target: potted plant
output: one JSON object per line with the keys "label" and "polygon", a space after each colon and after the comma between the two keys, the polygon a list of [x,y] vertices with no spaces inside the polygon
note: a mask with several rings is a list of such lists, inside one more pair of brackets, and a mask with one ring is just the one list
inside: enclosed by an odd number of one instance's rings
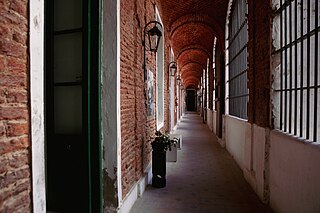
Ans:
{"label": "potted plant", "polygon": [[156,131],[156,136],[153,142],[151,143],[152,147],[152,171],[153,175],[152,180],[152,186],[159,188],[161,188],[165,187],[166,183],[166,151],[169,150],[171,151],[173,145],[175,147],[178,142],[178,138],[170,138],[169,135],[161,133],[160,131]]}

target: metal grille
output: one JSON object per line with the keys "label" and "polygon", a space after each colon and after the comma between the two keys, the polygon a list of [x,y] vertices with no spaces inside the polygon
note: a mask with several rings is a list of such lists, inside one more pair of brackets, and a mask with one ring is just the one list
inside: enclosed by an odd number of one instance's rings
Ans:
{"label": "metal grille", "polygon": [[210,67],[209,62],[209,58],[207,59],[206,74],[206,103],[207,101],[206,106],[208,110],[209,108],[209,91],[210,93],[209,88],[209,67],[210,69],[209,65]]}
{"label": "metal grille", "polygon": [[320,94],[319,85],[320,81],[319,76],[319,28],[319,0],[281,0],[279,2],[274,25],[279,25],[280,32],[279,39],[279,48],[276,48],[275,54],[280,54],[280,64],[275,73],[275,97],[279,101],[275,101],[276,105],[275,116],[275,127],[283,131],[311,141],[319,141],[320,126],[319,123],[320,118],[318,111],[320,106],[319,99]]}
{"label": "metal grille", "polygon": [[216,62],[215,64],[216,60],[216,51],[217,39],[218,38],[214,37],[213,53],[213,61],[212,65],[213,75],[213,110],[215,110],[215,105],[216,91],[215,86],[216,88]]}
{"label": "metal grille", "polygon": [[247,20],[246,16],[247,12],[247,3],[243,0],[234,0],[230,17],[229,34],[229,47],[228,45],[229,60],[227,65],[229,69],[229,78],[227,82],[229,85],[229,96],[227,97],[229,100],[229,114],[237,117],[247,119],[247,104],[249,96],[247,85],[247,72],[248,68],[247,57],[248,57],[247,50],[248,37],[247,24]]}

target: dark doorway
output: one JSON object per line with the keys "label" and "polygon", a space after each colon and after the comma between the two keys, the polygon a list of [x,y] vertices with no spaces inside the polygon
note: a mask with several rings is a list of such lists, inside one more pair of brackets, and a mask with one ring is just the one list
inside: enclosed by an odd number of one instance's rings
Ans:
{"label": "dark doorway", "polygon": [[45,91],[46,131],[46,184],[47,210],[57,212],[99,212],[101,207],[100,184],[100,155],[99,134],[100,130],[98,109],[99,83],[99,6],[97,1],[84,0],[80,1],[72,0],[57,0],[53,1],[45,1],[45,80],[46,87]]}
{"label": "dark doorway", "polygon": [[187,98],[186,96],[187,102],[186,100],[187,106],[187,111],[196,111],[196,91],[193,89],[188,89],[187,92]]}

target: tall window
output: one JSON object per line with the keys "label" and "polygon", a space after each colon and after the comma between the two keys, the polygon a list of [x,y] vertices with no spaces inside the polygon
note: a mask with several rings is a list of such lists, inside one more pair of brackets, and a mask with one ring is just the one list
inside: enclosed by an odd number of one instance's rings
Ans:
{"label": "tall window", "polygon": [[213,110],[215,110],[215,94],[216,90],[215,92],[216,80],[215,82],[216,76],[216,67],[215,63],[216,51],[217,39],[218,38],[214,37],[213,53],[213,61],[212,65],[213,67],[212,66],[213,70],[212,68],[213,72]]}
{"label": "tall window", "polygon": [[[156,89],[156,103],[157,119],[156,117],[157,125],[157,130],[158,130],[164,126],[164,36],[164,32],[162,32],[163,34],[159,44],[157,53],[156,54],[156,84],[157,82]],[[156,20],[159,21],[162,25],[162,22],[158,11],[156,8]]]}
{"label": "tall window", "polygon": [[247,57],[248,57],[247,48],[248,36],[247,29],[248,31],[246,14],[248,9],[245,0],[234,0],[233,2],[229,19],[229,33],[228,42],[229,46],[227,47],[228,55],[228,59],[227,64],[229,72],[227,81],[226,85],[229,89],[228,88],[229,93],[227,98],[229,106],[229,114],[240,118],[247,119],[247,106],[249,95],[247,84],[247,72],[248,68]]}
{"label": "tall window", "polygon": [[209,90],[210,92],[209,87],[209,67],[210,69],[209,65],[210,67],[209,62],[210,64],[209,59],[208,57],[207,61],[206,74],[206,103],[207,101],[206,105],[207,104],[206,106],[209,110]]}
{"label": "tall window", "polygon": [[274,104],[275,128],[287,133],[312,141],[320,141],[320,127],[319,123],[320,117],[319,113],[320,105],[319,99],[320,95],[320,91],[319,62],[320,58],[319,51],[319,18],[319,0],[292,0],[288,1],[282,0],[274,0],[273,3],[277,10],[274,20],[273,40],[275,49],[274,56],[280,58],[280,64],[275,68],[274,79]]}

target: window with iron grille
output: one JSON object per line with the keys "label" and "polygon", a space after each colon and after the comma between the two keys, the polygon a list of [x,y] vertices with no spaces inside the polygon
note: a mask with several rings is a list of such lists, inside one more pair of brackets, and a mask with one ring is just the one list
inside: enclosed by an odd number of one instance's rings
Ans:
{"label": "window with iron grille", "polygon": [[206,102],[207,100],[206,106],[208,110],[209,108],[209,91],[210,93],[209,86],[209,58],[207,58],[207,64],[205,74],[206,72],[205,76],[206,74]]}
{"label": "window with iron grille", "polygon": [[247,119],[247,106],[249,95],[247,84],[247,74],[248,66],[247,59],[248,55],[247,51],[248,35],[247,16],[246,18],[247,10],[247,5],[245,0],[234,0],[232,4],[231,11],[229,19],[229,34],[227,43],[228,43],[227,51],[228,51],[227,63],[227,67],[228,73],[227,78],[226,87],[228,87],[228,92],[227,96],[229,109],[229,114],[240,118]]}
{"label": "window with iron grille", "polygon": [[216,84],[216,63],[215,65],[216,57],[215,59],[216,55],[216,51],[217,39],[218,38],[214,37],[213,53],[213,59],[212,57],[213,61],[212,65],[213,77],[213,97],[212,95],[213,99],[212,98],[213,102],[213,110],[215,110],[215,101],[216,93],[215,95],[216,89],[215,90]]}
{"label": "window with iron grille", "polygon": [[[157,130],[161,129],[164,125],[164,40],[165,36],[163,35],[159,42],[158,51],[157,49],[156,58],[156,109],[157,115],[156,113]],[[156,7],[156,20],[160,22],[162,25],[162,22],[158,11]]]}
{"label": "window with iron grille", "polygon": [[318,111],[320,108],[319,98],[320,94],[319,62],[320,58],[319,53],[319,0],[274,0],[273,2],[276,12],[273,24],[273,34],[274,58],[279,58],[279,65],[275,66],[273,87],[274,89],[274,96],[273,100],[274,104],[273,114],[275,119],[274,122],[275,128],[287,133],[291,134],[310,141],[319,142],[320,126],[320,116]]}

